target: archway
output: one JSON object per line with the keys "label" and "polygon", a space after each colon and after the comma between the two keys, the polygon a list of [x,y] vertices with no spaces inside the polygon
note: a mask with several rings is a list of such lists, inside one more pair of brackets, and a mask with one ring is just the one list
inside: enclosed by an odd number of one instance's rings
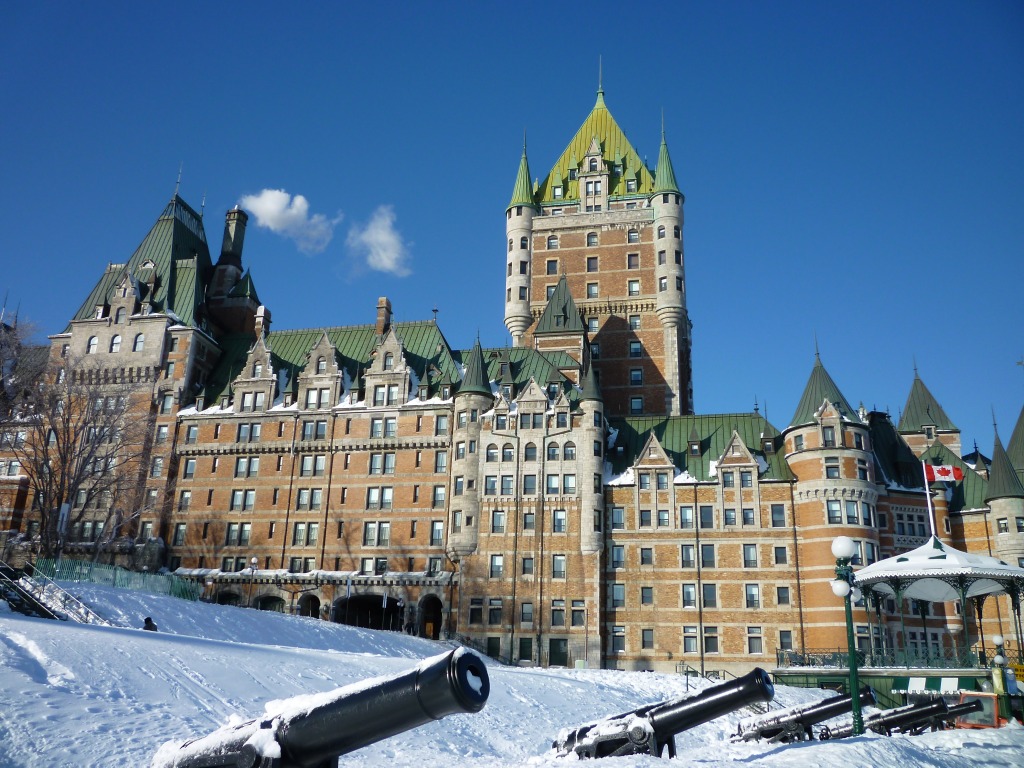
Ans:
{"label": "archway", "polygon": [[421,598],[417,634],[423,637],[435,640],[439,639],[442,626],[443,608],[441,601],[437,596],[429,594]]}
{"label": "archway", "polygon": [[241,597],[239,594],[232,591],[222,591],[217,593],[216,598],[216,603],[220,605],[234,605],[236,606],[241,605]]}
{"label": "archway", "polygon": [[265,595],[257,599],[256,606],[259,610],[285,613],[285,600],[279,596],[271,595]]}
{"label": "archway", "polygon": [[320,611],[320,600],[315,595],[309,594],[304,594],[299,599],[297,605],[297,614],[301,616],[312,617],[319,617]]}
{"label": "archway", "polygon": [[333,622],[379,630],[401,631],[404,612],[404,606],[400,600],[388,596],[365,594],[335,600]]}

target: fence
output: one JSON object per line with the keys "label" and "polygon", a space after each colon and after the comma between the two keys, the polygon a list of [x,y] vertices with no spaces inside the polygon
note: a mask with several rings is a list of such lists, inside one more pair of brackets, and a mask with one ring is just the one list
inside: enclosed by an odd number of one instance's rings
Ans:
{"label": "fence", "polygon": [[[928,668],[941,669],[964,668],[982,668],[986,666],[985,661],[972,652],[955,651],[950,649],[933,650],[930,652],[909,650],[883,651],[877,650],[871,652],[860,650],[855,651],[859,668]],[[803,651],[777,650],[777,667],[799,667],[846,668],[849,662],[847,649],[807,649]]]}
{"label": "fence", "polygon": [[198,601],[200,596],[200,585],[184,580],[172,574],[159,574],[130,571],[114,566],[64,558],[58,561],[50,559],[38,559],[34,566],[36,570],[56,581],[67,581],[93,583],[117,588],[170,596],[191,601]]}

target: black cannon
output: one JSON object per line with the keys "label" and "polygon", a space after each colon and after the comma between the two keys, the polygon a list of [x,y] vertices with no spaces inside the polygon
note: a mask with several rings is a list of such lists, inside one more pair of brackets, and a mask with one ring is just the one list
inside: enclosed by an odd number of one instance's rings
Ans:
{"label": "black cannon", "polygon": [[[933,701],[919,703],[883,712],[864,718],[863,723],[865,731],[870,730],[883,735],[891,735],[895,731],[905,732],[922,722],[929,723],[933,717],[946,715],[948,708],[942,698]],[[832,729],[823,727],[818,737],[823,740],[844,738],[853,734],[853,723],[848,723]]]}
{"label": "black cannon", "polygon": [[483,661],[473,652],[461,648],[443,655],[424,660],[417,667],[401,674],[359,682],[329,692],[285,700],[261,718],[238,725],[223,727],[206,736],[184,743],[179,748],[170,743],[158,750],[151,768],[334,768],[339,756],[434,720],[453,714],[479,712],[486,703],[489,692],[489,678]]}
{"label": "black cannon", "polygon": [[571,730],[563,731],[551,744],[560,756],[574,754],[580,758],[593,758],[635,754],[649,754],[659,756],[667,745],[669,758],[676,756],[675,735],[753,703],[771,701],[774,695],[774,687],[767,673],[759,668],[732,681],[715,686],[693,696],[651,704]]}
{"label": "black cannon", "polygon": [[978,699],[971,701],[947,707],[946,711],[938,713],[932,716],[899,728],[900,732],[917,736],[927,730],[936,731],[955,727],[957,719],[961,716],[983,710],[983,703]]}
{"label": "black cannon", "polygon": [[[738,726],[737,732],[732,738],[732,742],[758,740],[763,738],[773,743],[779,742],[786,743],[813,738],[811,726],[852,711],[853,698],[847,695],[830,698],[815,704],[799,706],[768,713],[762,716],[741,721]],[[874,691],[865,685],[858,697],[862,706],[875,703]]]}

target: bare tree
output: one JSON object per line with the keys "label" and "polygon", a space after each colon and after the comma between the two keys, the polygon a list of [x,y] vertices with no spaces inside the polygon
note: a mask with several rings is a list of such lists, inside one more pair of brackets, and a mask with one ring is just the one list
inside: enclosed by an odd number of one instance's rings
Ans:
{"label": "bare tree", "polygon": [[28,478],[32,507],[40,522],[40,549],[45,556],[59,555],[69,532],[87,519],[95,524],[103,520],[104,538],[119,534],[106,528],[119,515],[133,520],[139,513],[150,429],[149,392],[105,376],[104,372],[69,357],[50,365],[35,385],[21,391],[11,415],[4,425],[5,448],[21,463],[21,473]]}

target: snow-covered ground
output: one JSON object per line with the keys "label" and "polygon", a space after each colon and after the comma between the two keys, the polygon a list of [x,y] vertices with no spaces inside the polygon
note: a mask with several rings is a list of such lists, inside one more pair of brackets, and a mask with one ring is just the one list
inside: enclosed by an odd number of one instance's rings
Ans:
{"label": "snow-covered ground", "polygon": [[[123,768],[148,765],[161,745],[209,733],[234,717],[246,720],[260,715],[269,701],[328,690],[374,676],[403,672],[423,659],[447,650],[448,646],[398,634],[355,629],[314,620],[84,585],[65,585],[106,618],[129,629],[97,627],[28,618],[8,612],[0,600],[0,767],[109,766]],[[342,757],[340,766],[432,767],[565,765],[550,753],[551,740],[559,730],[688,692],[685,679],[669,675],[591,670],[512,669],[488,663],[491,695],[482,713],[447,717]],[[998,730],[950,731],[911,737],[870,735],[831,742],[807,742],[790,745],[732,744],[728,740],[745,712],[738,712],[680,734],[678,762],[710,768],[741,765],[753,768],[854,768],[873,766],[952,768],[1018,767],[1024,765],[1024,728],[1013,726]],[[818,700],[827,693],[779,686],[773,708]],[[661,759],[635,756],[600,760],[606,768],[662,765]],[[159,633],[138,630],[147,614],[158,622]]]}

